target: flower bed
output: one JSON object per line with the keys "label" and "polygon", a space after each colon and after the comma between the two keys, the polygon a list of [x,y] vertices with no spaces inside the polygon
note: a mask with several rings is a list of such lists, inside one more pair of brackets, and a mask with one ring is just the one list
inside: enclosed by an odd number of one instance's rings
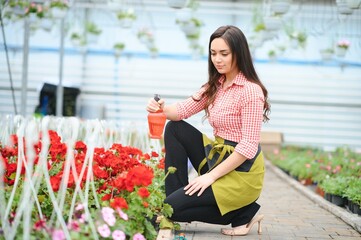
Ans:
{"label": "flower bed", "polygon": [[[2,180],[0,184],[0,216],[2,220],[0,227],[0,238],[11,239],[26,235],[39,239],[109,239],[154,239],[157,233],[154,221],[157,215],[169,216],[172,211],[170,206],[163,203],[165,197],[163,181],[165,177],[163,151],[152,149],[147,154],[138,148],[115,142],[111,143],[113,134],[98,122],[81,122],[75,118],[59,119],[45,117],[41,120],[35,119],[22,119],[15,124],[9,124],[2,129],[0,144],[0,176]],[[111,147],[101,146],[97,146],[99,142],[108,143]],[[13,130],[10,126],[18,126]],[[51,121],[55,121],[52,128]]]}
{"label": "flower bed", "polygon": [[361,154],[353,151],[347,148],[339,148],[332,152],[328,152],[315,148],[306,148],[294,146],[288,146],[283,148],[279,151],[277,150],[272,153],[267,153],[267,158],[274,164],[291,176],[298,180],[305,185],[311,185],[315,187],[316,191],[328,200],[341,207],[346,207],[349,211],[361,215],[360,207],[361,205]]}

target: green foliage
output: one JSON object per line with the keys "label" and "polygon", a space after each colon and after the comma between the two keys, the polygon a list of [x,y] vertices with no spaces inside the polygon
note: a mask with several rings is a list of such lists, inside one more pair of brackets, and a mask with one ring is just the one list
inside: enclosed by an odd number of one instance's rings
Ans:
{"label": "green foliage", "polygon": [[350,179],[350,177],[338,176],[334,176],[336,177],[330,177],[325,179],[321,182],[319,186],[323,190],[327,193],[335,195],[342,196],[344,195],[345,191],[349,185]]}
{"label": "green foliage", "polygon": [[359,204],[357,205],[361,206],[361,178],[351,177],[350,176],[348,183],[348,185],[344,192],[343,196],[348,198],[348,199],[354,203]]}
{"label": "green foliage", "polygon": [[95,23],[91,22],[87,22],[86,25],[86,30],[89,34],[100,35],[102,31]]}
{"label": "green foliage", "polygon": [[339,176],[356,176],[361,177],[361,154],[352,151],[346,147],[341,147],[331,152],[324,151],[316,148],[292,146],[285,146],[278,152],[265,154],[267,158],[276,165],[293,176],[299,179],[311,178],[315,182],[320,183],[328,177]]}

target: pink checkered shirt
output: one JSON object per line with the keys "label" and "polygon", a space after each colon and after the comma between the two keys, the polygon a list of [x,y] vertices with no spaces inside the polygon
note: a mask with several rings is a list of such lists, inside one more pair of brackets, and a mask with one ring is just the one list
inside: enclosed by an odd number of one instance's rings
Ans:
{"label": "pink checkered shirt", "polygon": [[[209,111],[210,114],[208,119],[210,124],[213,128],[213,134],[227,140],[233,141],[238,143],[234,150],[247,158],[252,159],[256,155],[260,138],[260,133],[262,125],[263,117],[264,96],[260,86],[247,80],[245,76],[240,72],[233,81],[231,86],[224,91],[220,85],[217,90],[214,103],[210,106]],[[205,98],[197,102],[190,98],[177,103],[177,112],[180,119],[185,119],[203,110],[206,102]],[[206,89],[202,88],[193,96],[199,100],[201,95]],[[225,78],[224,76],[219,79],[220,84],[226,79]]]}

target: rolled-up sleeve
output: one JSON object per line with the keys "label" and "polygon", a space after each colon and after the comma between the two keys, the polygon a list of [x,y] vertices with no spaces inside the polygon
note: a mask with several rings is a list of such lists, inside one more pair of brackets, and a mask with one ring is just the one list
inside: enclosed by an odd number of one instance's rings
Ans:
{"label": "rolled-up sleeve", "polygon": [[242,110],[242,138],[236,146],[235,151],[241,154],[251,160],[256,154],[258,149],[258,145],[260,141],[260,134],[262,126],[263,118],[264,97],[261,88],[258,86],[247,89],[245,103]]}
{"label": "rolled-up sleeve", "polygon": [[206,97],[202,97],[203,92],[204,94],[205,89],[203,86],[202,88],[191,97],[190,97],[183,101],[177,103],[176,106],[177,108],[177,112],[179,120],[185,119],[199,112],[204,109],[206,101]]}

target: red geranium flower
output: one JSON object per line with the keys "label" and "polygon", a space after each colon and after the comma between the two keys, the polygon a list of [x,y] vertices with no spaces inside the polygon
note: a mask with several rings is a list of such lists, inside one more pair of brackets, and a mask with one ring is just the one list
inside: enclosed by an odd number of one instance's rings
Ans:
{"label": "red geranium flower", "polygon": [[137,194],[138,192],[138,195],[142,198],[147,198],[150,194],[147,188],[143,187],[141,187],[140,189],[139,187]]}
{"label": "red geranium flower", "polygon": [[128,205],[125,199],[121,197],[117,197],[112,200],[111,199],[110,206],[114,209],[120,208],[123,209],[128,209]]}

